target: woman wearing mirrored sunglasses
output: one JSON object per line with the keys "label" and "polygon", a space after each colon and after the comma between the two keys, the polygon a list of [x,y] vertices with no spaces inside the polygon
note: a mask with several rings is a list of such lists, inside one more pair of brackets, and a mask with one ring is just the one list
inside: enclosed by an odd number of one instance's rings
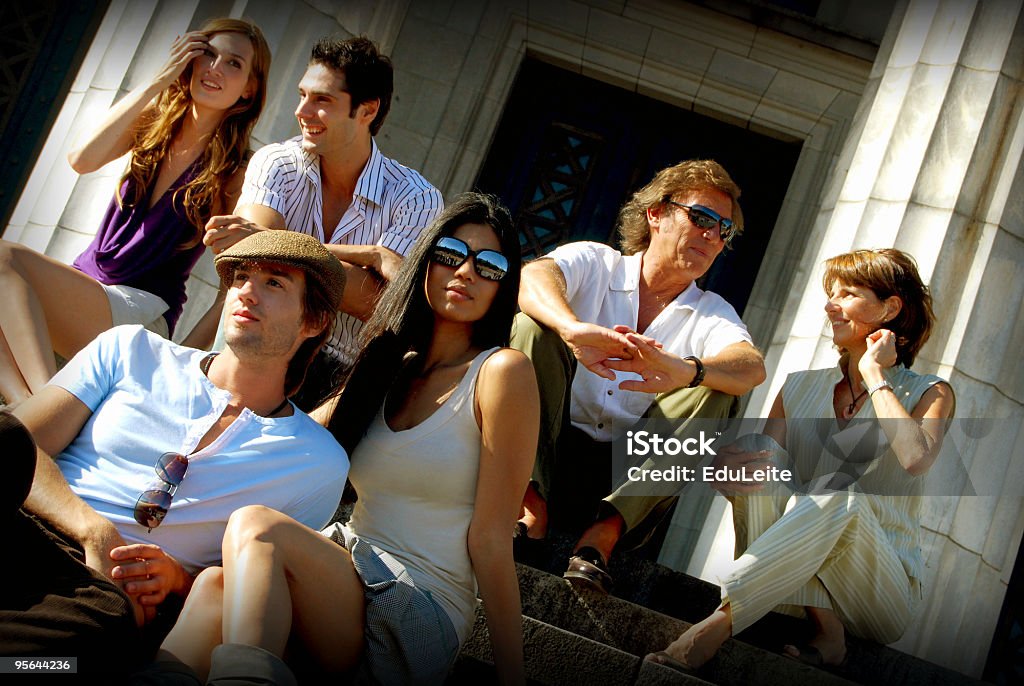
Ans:
{"label": "woman wearing mirrored sunglasses", "polygon": [[477,589],[484,603],[497,671],[502,683],[523,683],[521,609],[510,536],[533,463],[539,419],[539,399],[533,367],[522,353],[506,348],[517,301],[520,271],[519,241],[507,211],[492,196],[468,193],[456,199],[421,236],[364,329],[365,345],[339,398],[328,426],[352,456],[351,481],[359,495],[350,522],[319,533],[267,508],[245,508],[232,517],[224,543],[224,568],[202,573],[165,648],[203,673],[215,643],[220,651],[263,649],[270,657],[283,655],[286,644],[303,646],[304,666],[373,683],[441,683],[473,626]]}

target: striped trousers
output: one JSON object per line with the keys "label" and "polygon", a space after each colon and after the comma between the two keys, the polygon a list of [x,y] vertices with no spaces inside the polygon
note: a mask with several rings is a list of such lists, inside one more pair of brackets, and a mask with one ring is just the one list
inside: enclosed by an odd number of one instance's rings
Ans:
{"label": "striped trousers", "polygon": [[731,604],[734,636],[772,610],[803,617],[805,606],[834,610],[850,634],[883,643],[895,642],[904,632],[919,594],[918,580],[908,577],[899,557],[886,536],[865,495],[847,491],[815,495],[794,495],[781,484],[767,486],[765,494],[733,497],[737,558],[722,580],[722,604]]}

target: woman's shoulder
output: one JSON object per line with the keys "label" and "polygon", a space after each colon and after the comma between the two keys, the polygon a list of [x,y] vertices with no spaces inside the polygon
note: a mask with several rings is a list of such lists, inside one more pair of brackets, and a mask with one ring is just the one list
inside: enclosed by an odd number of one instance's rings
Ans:
{"label": "woman's shoulder", "polygon": [[886,378],[894,388],[897,395],[913,408],[925,394],[932,392],[932,396],[948,395],[952,400],[955,396],[952,387],[949,381],[935,374],[915,372],[901,365],[893,368],[886,374]]}
{"label": "woman's shoulder", "polygon": [[518,375],[528,370],[532,373],[534,368],[528,357],[521,351],[508,347],[501,347],[487,350],[480,354],[485,357],[482,363],[480,372],[498,376],[510,375]]}
{"label": "woman's shoulder", "polygon": [[917,372],[902,365],[891,368],[888,375],[890,382],[894,384],[907,385],[916,385],[931,386],[940,383],[949,385],[949,381],[935,374]]}
{"label": "woman's shoulder", "polygon": [[506,347],[484,351],[485,356],[477,376],[478,394],[513,395],[530,392],[531,388],[536,390],[536,378],[533,366],[528,357],[521,351]]}

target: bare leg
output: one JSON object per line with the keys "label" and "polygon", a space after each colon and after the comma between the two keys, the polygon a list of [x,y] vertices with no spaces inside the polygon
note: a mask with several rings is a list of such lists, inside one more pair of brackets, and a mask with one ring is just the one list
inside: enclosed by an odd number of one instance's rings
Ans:
{"label": "bare leg", "polygon": [[[699,668],[712,658],[724,642],[732,635],[732,616],[729,604],[719,608],[708,617],[700,622],[693,625],[663,651],[671,658],[691,669]],[[662,662],[659,655],[655,653],[647,656],[646,659],[656,662]]]}
{"label": "bare leg", "polygon": [[[820,652],[823,664],[828,665],[840,665],[846,657],[845,628],[835,612],[828,609],[816,607],[806,607],[807,613],[816,626],[816,635],[809,643]],[[792,645],[786,645],[783,649],[784,654],[797,659],[800,655],[799,647]]]}
{"label": "bare leg", "polygon": [[0,347],[0,364],[17,371],[24,380],[24,385],[7,387],[8,374],[0,375],[0,392],[11,402],[20,401],[46,384],[56,371],[53,350],[65,357],[71,357],[112,324],[109,302],[100,284],[90,277],[67,265],[18,244],[0,241],[0,291],[3,295],[5,307],[0,308],[0,329],[8,345]]}
{"label": "bare leg", "polygon": [[3,401],[11,409],[18,403],[31,395],[27,384],[24,378],[13,362],[13,355],[1,329],[0,331],[0,393],[3,397]]}
{"label": "bare leg", "polygon": [[548,517],[546,501],[538,493],[533,482],[529,482],[522,503],[519,519],[527,528],[529,538],[542,539],[546,537],[548,525]]}
{"label": "bare leg", "polygon": [[211,567],[200,573],[196,579],[175,625],[162,644],[158,659],[176,659],[192,667],[205,681],[209,673],[211,653],[214,647],[222,642],[221,633],[223,605],[223,570],[219,567]]}
{"label": "bare leg", "polygon": [[621,537],[625,526],[625,521],[620,514],[616,513],[614,515],[598,520],[585,531],[574,548],[574,552],[584,547],[591,547],[597,550],[607,563],[616,544]]}
{"label": "bare leg", "polygon": [[282,657],[289,636],[296,636],[324,670],[343,673],[353,667],[364,649],[365,599],[362,585],[348,552],[329,539],[274,510],[260,506],[249,506],[236,511],[230,518],[223,545],[224,561],[224,607],[223,642],[257,646]]}

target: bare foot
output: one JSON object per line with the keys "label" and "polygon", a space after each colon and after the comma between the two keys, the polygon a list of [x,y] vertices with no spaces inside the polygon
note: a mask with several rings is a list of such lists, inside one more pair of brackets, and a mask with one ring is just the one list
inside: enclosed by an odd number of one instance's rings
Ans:
{"label": "bare foot", "polygon": [[[803,646],[803,654],[797,645],[788,644],[783,647],[783,654],[787,656],[809,664],[819,664],[829,666],[837,666],[842,665],[846,657],[846,646],[844,640],[836,641],[820,635],[810,641],[807,645]],[[817,656],[813,653],[817,651]]]}
{"label": "bare foot", "polygon": [[[685,668],[694,670],[702,666],[713,657],[721,646],[732,635],[731,609],[727,605],[700,622],[692,626],[662,652]],[[666,665],[664,658],[655,652],[644,659]]]}
{"label": "bare foot", "polygon": [[845,661],[846,653],[845,628],[835,612],[826,608],[806,607],[809,617],[815,625],[816,631],[814,638],[801,651],[800,647],[790,644],[783,646],[783,654],[787,656],[809,664],[820,664],[830,666],[839,666]]}

